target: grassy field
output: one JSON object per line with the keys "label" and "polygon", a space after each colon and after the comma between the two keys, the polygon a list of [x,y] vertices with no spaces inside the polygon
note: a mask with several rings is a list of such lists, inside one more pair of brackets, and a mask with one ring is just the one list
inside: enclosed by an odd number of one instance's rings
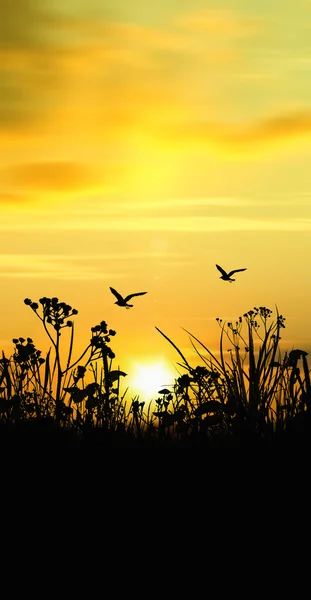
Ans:
{"label": "grassy field", "polygon": [[[74,340],[74,318],[79,312],[57,298],[41,298],[38,303],[25,299],[25,303],[41,321],[52,346],[44,359],[31,338],[15,338],[12,356],[6,357],[3,352],[0,361],[0,448],[68,448],[73,450],[138,447],[142,448],[187,447],[222,448],[308,446],[310,437],[311,392],[310,373],[305,351],[298,349],[281,354],[279,346],[280,332],[285,326],[285,318],[276,311],[274,318],[271,310],[265,307],[256,307],[237,319],[235,323],[217,321],[220,329],[220,351],[216,358],[198,338],[188,332],[193,347],[197,353],[199,366],[191,366],[176,345],[161,330],[157,331],[175,348],[179,366],[183,368],[184,374],[174,381],[169,389],[159,390],[158,397],[147,404],[138,397],[130,397],[130,390],[121,391],[124,372],[113,368],[115,356],[110,344],[116,333],[103,321],[91,328],[91,340],[78,360],[72,363]],[[63,364],[60,357],[61,333],[65,328],[69,334],[68,354]]]}

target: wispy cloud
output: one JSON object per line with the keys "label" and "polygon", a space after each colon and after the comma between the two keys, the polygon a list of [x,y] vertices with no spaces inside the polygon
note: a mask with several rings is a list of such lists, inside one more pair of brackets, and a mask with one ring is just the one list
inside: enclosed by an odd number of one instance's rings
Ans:
{"label": "wispy cloud", "polygon": [[[113,216],[118,217],[124,215],[125,212],[130,214],[134,212],[139,214],[160,212],[165,214],[170,209],[175,209],[177,213],[183,210],[191,211],[193,208],[224,207],[245,207],[254,205],[254,200],[249,198],[229,197],[200,197],[178,198],[166,198],[164,202],[145,199],[141,202],[131,198],[127,202],[117,200],[109,201],[101,196],[95,197],[89,196],[86,202],[73,204],[69,206],[65,206],[61,211],[62,216]],[[54,208],[30,207],[25,210],[25,214],[48,217],[60,214],[60,208]],[[3,199],[9,199],[10,196],[3,196]]]}
{"label": "wispy cloud", "polygon": [[[29,196],[23,193],[1,192],[0,190],[0,205],[3,205],[11,209],[13,208],[22,207],[29,202],[30,199]],[[3,186],[3,181],[2,184]]]}
{"label": "wispy cloud", "polygon": [[0,124],[3,130],[18,129],[35,124],[38,118],[43,117],[46,111],[51,105],[51,101],[60,82],[58,70],[53,51],[59,44],[55,35],[55,27],[59,26],[64,17],[59,16],[45,4],[34,0],[14,0],[14,2],[0,2],[0,101]]}
{"label": "wispy cloud", "polygon": [[[235,10],[214,8],[185,11],[179,8],[162,26],[122,19],[122,11],[105,10],[106,5],[97,13],[85,10],[69,16],[34,0],[0,3],[0,34],[3,40],[0,50],[1,73],[0,118],[4,147],[14,139],[25,146],[20,150],[32,154],[31,165],[12,165],[12,182],[42,190],[52,186],[55,191],[71,185],[73,189],[98,185],[96,174],[86,173],[85,156],[104,169],[101,182],[126,186],[131,176],[131,165],[143,164],[145,144],[153,151],[154,143],[173,148],[174,152],[187,151],[189,155],[197,148],[204,153],[209,146],[220,146],[222,152],[250,152],[259,148],[270,148],[270,142],[290,143],[310,134],[311,122],[310,112],[307,104],[305,112],[272,115],[268,105],[265,119],[236,123],[227,102],[228,86],[237,84],[231,77],[233,61],[236,75],[246,70],[244,40],[262,32],[263,22],[258,11],[256,18]],[[48,171],[53,160],[61,152],[65,159],[52,179]],[[42,151],[47,159],[40,166],[37,155]],[[248,68],[256,72],[252,64]]]}
{"label": "wispy cloud", "polygon": [[102,280],[123,279],[130,277],[129,272],[124,272],[124,263],[131,263],[139,261],[140,265],[145,260],[156,259],[159,265],[163,259],[170,259],[172,264],[187,264],[187,260],[183,263],[180,254],[161,251],[147,252],[124,252],[117,253],[93,254],[78,255],[70,254],[61,255],[49,254],[0,254],[0,276],[3,278],[32,278],[66,280]]}
{"label": "wispy cloud", "polygon": [[13,219],[0,223],[0,231],[77,231],[125,231],[131,232],[146,231],[217,232],[240,231],[311,231],[311,218],[305,218],[297,219],[293,218],[257,219],[247,219],[239,217],[215,217],[214,216],[187,216],[161,217],[153,216],[148,218],[144,217],[136,218],[114,218],[96,219],[92,218],[72,219],[67,223],[61,216],[57,219],[51,220],[47,219],[41,220],[34,218],[26,222],[22,220]]}
{"label": "wispy cloud", "polygon": [[45,162],[29,163],[11,165],[1,170],[2,184],[10,184],[15,188],[45,190],[52,190],[63,191],[92,188],[99,180],[98,174],[97,176],[95,169],[83,164],[79,163],[60,161],[49,161]]}
{"label": "wispy cloud", "polygon": [[236,37],[253,35],[259,28],[260,19],[251,18],[244,15],[237,10],[229,9],[210,8],[203,10],[190,11],[176,18],[176,24],[189,30],[199,32],[203,31],[213,35],[218,35],[228,38],[228,36]]}
{"label": "wispy cloud", "polygon": [[0,255],[0,273],[2,278],[32,278],[66,280],[84,280],[101,279],[122,278],[127,276],[122,272],[118,272],[113,275],[105,269],[105,264],[102,260],[101,263],[93,257],[84,260],[79,257],[67,256],[61,256],[57,257],[50,255],[34,255],[12,254],[10,255]]}
{"label": "wispy cloud", "polygon": [[229,150],[244,150],[248,151],[269,143],[290,139],[305,137],[310,137],[311,133],[311,111],[306,111],[292,114],[282,114],[252,122],[247,125],[243,123],[235,124],[228,122],[210,122],[206,121],[196,122],[195,120],[174,125],[167,129],[167,135],[171,143],[175,141],[178,145],[183,144],[196,144],[200,147],[205,143],[220,145]]}

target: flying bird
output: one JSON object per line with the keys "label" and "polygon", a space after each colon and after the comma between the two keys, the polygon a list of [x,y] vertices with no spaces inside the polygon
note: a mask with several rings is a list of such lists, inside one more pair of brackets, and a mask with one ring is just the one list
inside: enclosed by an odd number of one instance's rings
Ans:
{"label": "flying bird", "polygon": [[243,271],[247,270],[246,268],[233,270],[228,273],[225,272],[220,266],[216,264],[217,269],[221,272],[222,276],[220,278],[226,281],[232,282],[236,280],[234,279],[231,278],[231,277],[234,273]]}
{"label": "flying bird", "polygon": [[128,301],[133,297],[143,295],[147,293],[148,292],[143,292],[127,295],[124,299],[114,288],[110,287],[111,292],[112,292],[117,299],[118,300],[114,303],[119,306],[124,307],[127,309],[134,306],[132,304],[128,304]]}

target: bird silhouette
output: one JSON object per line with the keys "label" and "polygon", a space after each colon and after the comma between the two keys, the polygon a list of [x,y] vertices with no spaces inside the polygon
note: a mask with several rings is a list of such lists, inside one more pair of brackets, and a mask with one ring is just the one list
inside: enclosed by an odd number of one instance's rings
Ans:
{"label": "bird silhouette", "polygon": [[230,283],[234,281],[236,280],[231,278],[231,277],[234,273],[243,271],[247,270],[246,268],[233,270],[228,273],[218,265],[216,264],[217,269],[221,272],[222,276],[220,278],[224,280],[225,281],[229,281]]}
{"label": "bird silhouette", "polygon": [[132,304],[128,304],[128,301],[133,297],[143,295],[147,293],[148,292],[141,292],[128,295],[127,296],[123,298],[114,288],[110,287],[111,292],[112,292],[117,299],[118,300],[114,303],[119,306],[124,307],[127,309],[134,306]]}

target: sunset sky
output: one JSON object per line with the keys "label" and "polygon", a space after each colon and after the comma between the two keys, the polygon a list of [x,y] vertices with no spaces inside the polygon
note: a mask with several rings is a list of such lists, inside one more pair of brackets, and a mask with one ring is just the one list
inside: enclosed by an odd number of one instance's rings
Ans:
{"label": "sunset sky", "polygon": [[[194,367],[198,363],[183,327],[201,339],[211,350],[217,352],[220,332],[215,319],[233,320],[255,306],[277,307],[287,320],[282,339],[285,348],[311,350],[311,279],[309,266],[311,250],[311,0],[160,0],[151,3],[138,0],[1,0],[0,7],[0,255],[1,293],[0,348],[10,355],[14,336],[32,337],[37,347],[45,351],[49,345],[38,320],[22,300],[56,296],[79,310],[76,319],[76,354],[89,343],[90,327],[104,320],[118,333],[111,343],[121,369],[133,376],[141,366],[163,364],[174,374],[179,357],[154,327],[159,327],[181,348]],[[109,285],[124,295],[145,290],[149,294],[135,299],[131,311],[116,306]],[[221,280],[215,262],[226,269],[247,268],[232,285]]]}

